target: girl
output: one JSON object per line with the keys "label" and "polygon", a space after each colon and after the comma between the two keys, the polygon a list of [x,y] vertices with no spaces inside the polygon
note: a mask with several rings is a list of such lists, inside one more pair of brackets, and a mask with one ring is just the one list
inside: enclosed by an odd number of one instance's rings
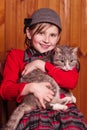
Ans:
{"label": "girl", "polygon": [[[49,102],[53,98],[54,94],[49,88],[51,84],[47,82],[35,83],[18,83],[18,78],[19,80],[20,76],[25,74],[31,71],[35,68],[40,68],[40,69],[48,74],[56,80],[56,81],[61,87],[69,89],[74,89],[77,83],[78,79],[78,73],[76,69],[74,69],[70,71],[65,72],[57,68],[53,65],[50,63],[39,60],[35,60],[35,59],[39,59],[43,57],[43,55],[47,55],[50,53],[54,54],[53,53],[54,49],[56,46],[60,38],[60,35],[62,30],[60,18],[58,14],[54,11],[51,9],[46,8],[42,8],[34,12],[30,18],[26,19],[24,23],[25,25],[24,29],[24,33],[26,33],[26,38],[25,43],[26,41],[27,48],[25,51],[19,50],[13,49],[15,50],[11,50],[7,57],[6,63],[3,76],[3,81],[2,83],[0,92],[3,99],[10,100],[15,100],[19,103],[21,103],[24,96],[30,93],[32,93],[37,97],[41,104],[43,108],[42,110],[37,109],[29,113],[25,113],[24,117],[21,120],[17,128],[17,130],[25,130],[23,129],[30,130],[74,130],[86,130],[87,128],[84,118],[82,114],[77,108],[78,107],[74,104],[68,104],[68,108],[66,111],[62,111],[46,110],[45,107],[43,100],[45,100]],[[60,95],[62,99],[64,95]]]}

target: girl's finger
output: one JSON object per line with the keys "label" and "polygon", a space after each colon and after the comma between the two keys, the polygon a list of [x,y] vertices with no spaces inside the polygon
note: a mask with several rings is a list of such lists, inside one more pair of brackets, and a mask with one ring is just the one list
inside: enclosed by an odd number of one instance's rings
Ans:
{"label": "girl's finger", "polygon": [[43,100],[41,98],[40,100],[41,105],[45,110],[46,107]]}
{"label": "girl's finger", "polygon": [[25,68],[22,72],[22,76],[27,75],[28,74],[28,70],[26,69]]}
{"label": "girl's finger", "polygon": [[54,96],[52,95],[48,95],[47,97],[51,100],[52,100]]}
{"label": "girl's finger", "polygon": [[26,70],[25,68],[22,72],[22,76],[26,75]]}
{"label": "girl's finger", "polygon": [[22,72],[22,77],[24,75],[25,71],[24,69]]}

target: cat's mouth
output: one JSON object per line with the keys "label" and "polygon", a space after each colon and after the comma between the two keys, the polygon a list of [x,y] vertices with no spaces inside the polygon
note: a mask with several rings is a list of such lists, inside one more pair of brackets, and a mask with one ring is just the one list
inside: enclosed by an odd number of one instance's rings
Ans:
{"label": "cat's mouth", "polygon": [[69,68],[66,67],[61,68],[66,71],[69,71],[73,69],[74,68],[67,67]]}
{"label": "cat's mouth", "polygon": [[57,67],[65,71],[69,71],[73,69],[73,68],[62,67],[62,69],[61,66],[57,66],[56,64],[56,68]]}

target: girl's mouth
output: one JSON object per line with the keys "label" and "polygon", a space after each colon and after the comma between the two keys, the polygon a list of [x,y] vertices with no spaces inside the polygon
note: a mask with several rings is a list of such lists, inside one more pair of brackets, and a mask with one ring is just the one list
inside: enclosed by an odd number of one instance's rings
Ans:
{"label": "girl's mouth", "polygon": [[48,49],[50,46],[51,45],[41,44],[40,42],[40,46],[45,49]]}

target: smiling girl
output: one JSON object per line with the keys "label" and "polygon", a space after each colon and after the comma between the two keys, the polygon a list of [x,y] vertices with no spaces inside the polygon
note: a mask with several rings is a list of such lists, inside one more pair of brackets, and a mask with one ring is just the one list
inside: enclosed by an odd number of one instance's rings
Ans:
{"label": "smiling girl", "polygon": [[[35,83],[18,83],[18,79],[21,77],[18,75],[23,75],[31,71],[35,68],[39,68],[55,79],[58,84],[62,87],[68,89],[74,89],[77,83],[78,79],[78,73],[76,69],[71,70],[66,72],[57,68],[49,62],[45,62],[40,60],[44,55],[48,55],[50,53],[53,55],[54,50],[57,45],[59,41],[62,29],[59,15],[53,10],[48,8],[41,8],[33,13],[30,18],[26,18],[24,22],[25,25],[24,30],[25,35],[26,33],[26,38],[25,43],[26,41],[27,49],[24,51],[15,49],[11,50],[7,57],[3,77],[3,81],[1,87],[0,93],[3,99],[8,100],[15,100],[19,103],[21,103],[23,98],[29,93],[33,93],[40,102],[43,108],[42,110],[38,109],[32,111],[28,113],[25,113],[18,126],[16,130],[86,130],[87,128],[84,118],[81,112],[80,112],[75,104],[71,104],[69,105],[67,110],[65,111],[59,111],[49,110],[45,109],[44,100],[48,101],[48,102],[53,99],[54,94],[52,90],[51,90],[46,86],[50,86],[52,85],[48,82]],[[63,98],[61,94],[61,98]]]}

